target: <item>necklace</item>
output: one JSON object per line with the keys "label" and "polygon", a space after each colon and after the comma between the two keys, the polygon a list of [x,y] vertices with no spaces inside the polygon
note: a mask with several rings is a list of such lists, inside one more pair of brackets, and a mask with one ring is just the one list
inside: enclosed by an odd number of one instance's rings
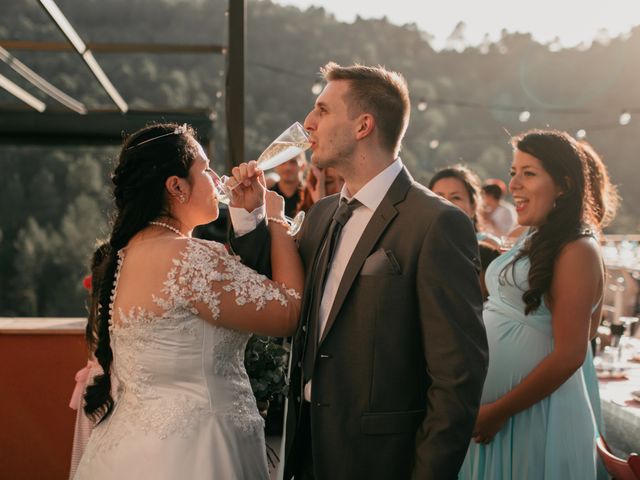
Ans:
{"label": "necklace", "polygon": [[149,221],[149,225],[154,225],[162,227],[172,231],[182,237],[186,237],[185,236],[181,231],[174,227],[166,223],[162,222],[155,221],[151,221],[150,223]]}

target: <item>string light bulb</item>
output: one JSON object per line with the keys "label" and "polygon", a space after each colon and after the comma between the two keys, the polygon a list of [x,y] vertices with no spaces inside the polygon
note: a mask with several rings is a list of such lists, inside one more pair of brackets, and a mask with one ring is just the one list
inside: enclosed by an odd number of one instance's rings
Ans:
{"label": "string light bulb", "polygon": [[584,129],[579,129],[576,133],[576,139],[581,140],[585,138],[587,134],[586,130]]}
{"label": "string light bulb", "polygon": [[618,121],[621,126],[625,126],[629,124],[631,120],[631,115],[628,111],[624,111],[620,116]]}
{"label": "string light bulb", "polygon": [[323,87],[321,83],[322,82],[316,82],[314,83],[311,88],[311,92],[315,95],[319,95],[322,91]]}
{"label": "string light bulb", "polygon": [[439,145],[439,141],[436,139],[434,139],[429,142],[429,148],[433,150],[437,149]]}
{"label": "string light bulb", "polygon": [[424,98],[420,98],[420,99],[417,104],[417,109],[422,112],[426,111],[428,107],[428,103],[427,102]]}
{"label": "string light bulb", "polygon": [[524,110],[519,113],[519,117],[518,117],[520,122],[524,123],[530,120],[531,114],[529,111],[525,110]]}

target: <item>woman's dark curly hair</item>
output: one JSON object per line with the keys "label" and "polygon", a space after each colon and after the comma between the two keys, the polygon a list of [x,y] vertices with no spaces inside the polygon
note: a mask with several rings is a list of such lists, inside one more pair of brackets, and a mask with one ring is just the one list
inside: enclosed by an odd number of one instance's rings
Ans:
{"label": "woman's dark curly hair", "polygon": [[561,192],[555,201],[555,205],[548,215],[545,223],[537,227],[534,233],[529,237],[511,265],[515,264],[520,258],[529,257],[530,267],[528,274],[529,287],[522,296],[525,305],[525,315],[533,312],[540,306],[543,296],[549,293],[551,285],[555,261],[560,251],[566,244],[583,236],[591,235],[591,226],[594,220],[593,203],[589,186],[587,182],[587,166],[583,150],[571,136],[564,132],[551,130],[533,130],[511,139],[515,149],[533,156],[541,162],[543,168],[550,176]]}
{"label": "woman's dark curly hair", "polygon": [[620,203],[620,197],[616,186],[611,181],[606,167],[601,157],[588,142],[583,140],[578,143],[584,152],[588,170],[588,182],[594,202],[595,225],[600,231],[609,225],[614,219],[617,213]]}
{"label": "woman's dark curly hair", "polygon": [[94,379],[94,383],[86,389],[84,412],[94,420],[103,421],[113,408],[113,399],[111,395],[111,374],[110,369],[113,357],[110,342],[111,303],[118,262],[118,253],[134,235],[147,226],[149,222],[162,215],[170,216],[165,189],[165,181],[169,176],[188,177],[189,170],[197,154],[197,148],[194,140],[195,134],[191,127],[183,128],[176,124],[168,123],[147,126],[127,137],[117,158],[117,165],[111,177],[114,187],[115,213],[110,238],[95,251],[92,262],[92,288],[87,329],[88,342],[104,373]]}

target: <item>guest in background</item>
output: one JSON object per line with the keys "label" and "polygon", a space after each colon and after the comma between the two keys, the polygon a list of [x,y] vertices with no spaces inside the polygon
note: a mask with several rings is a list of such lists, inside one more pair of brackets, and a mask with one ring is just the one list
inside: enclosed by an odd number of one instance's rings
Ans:
{"label": "guest in background", "polygon": [[274,172],[279,176],[279,180],[269,189],[284,197],[285,203],[285,215],[289,217],[293,218],[297,212],[297,207],[302,198],[303,192],[302,176],[307,163],[304,151],[294,158],[274,168]]}
{"label": "guest in background", "polygon": [[[602,231],[616,216],[620,200],[616,187],[611,181],[605,165],[602,159],[591,145],[585,141],[580,141],[587,165],[587,177],[594,206],[595,226],[597,235],[602,236]],[[587,357],[582,368],[588,393],[590,398],[599,434],[605,436],[604,423],[602,415],[601,401],[599,393],[599,384],[593,361],[594,352],[592,348],[587,348]],[[597,479],[604,480],[609,478],[603,463],[599,459],[598,464]],[[602,312],[602,304],[598,312],[598,317],[601,318]],[[594,344],[592,339],[592,347]]]}
{"label": "guest in background", "polygon": [[584,154],[576,141],[564,132],[535,130],[514,138],[514,158],[511,170],[510,190],[516,203],[519,224],[530,227],[530,232],[519,240],[514,247],[491,264],[486,276],[490,297],[482,312],[489,340],[489,370],[483,391],[482,404],[467,455],[459,475],[461,480],[542,479],[590,480],[596,478],[596,427],[586,389],[582,368],[587,352],[588,340],[597,327],[604,288],[604,271],[599,245],[591,230],[594,209],[590,199]]}
{"label": "guest in background", "polygon": [[320,168],[310,164],[310,168],[305,183],[303,194],[301,200],[298,205],[297,209],[305,212],[315,203],[322,198],[331,195],[339,193],[344,185],[344,180],[333,167]]}
{"label": "guest in background", "polygon": [[515,207],[503,198],[506,192],[506,188],[501,180],[497,179],[489,179],[482,188],[483,209],[481,211],[484,226],[485,230],[499,237],[507,236],[517,225]]}
{"label": "guest in background", "polygon": [[449,201],[466,213],[472,220],[479,244],[480,259],[481,263],[480,281],[484,301],[488,295],[485,283],[485,273],[488,266],[500,253],[500,239],[489,233],[481,231],[481,223],[478,212],[481,208],[480,183],[478,176],[468,168],[459,164],[451,167],[447,167],[440,170],[433,176],[427,187],[433,192]]}

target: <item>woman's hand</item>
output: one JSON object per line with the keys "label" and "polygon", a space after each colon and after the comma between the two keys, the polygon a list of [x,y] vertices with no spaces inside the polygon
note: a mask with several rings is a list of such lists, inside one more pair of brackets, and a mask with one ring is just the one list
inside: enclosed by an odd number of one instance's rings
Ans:
{"label": "woman's hand", "polygon": [[[257,208],[265,203],[265,192],[266,190],[263,170],[259,169],[256,162],[253,160],[247,163],[243,163],[232,169],[232,181],[236,181],[232,186],[232,198],[230,198],[230,206],[244,208],[249,212],[253,212]],[[234,184],[239,186],[234,188]]]}
{"label": "woman's hand", "polygon": [[315,203],[322,198],[326,197],[326,184],[325,171],[311,164],[310,166],[314,176],[316,180],[315,184],[309,184],[308,189],[312,197],[313,203]]}
{"label": "woman's hand", "polygon": [[473,439],[478,443],[488,444],[492,441],[494,437],[502,428],[508,418],[495,402],[490,404],[481,405],[472,435]]}
{"label": "woman's hand", "polygon": [[284,209],[285,204],[282,196],[273,191],[267,190],[265,194],[266,204],[266,214],[268,218],[275,218],[284,220],[285,216]]}

